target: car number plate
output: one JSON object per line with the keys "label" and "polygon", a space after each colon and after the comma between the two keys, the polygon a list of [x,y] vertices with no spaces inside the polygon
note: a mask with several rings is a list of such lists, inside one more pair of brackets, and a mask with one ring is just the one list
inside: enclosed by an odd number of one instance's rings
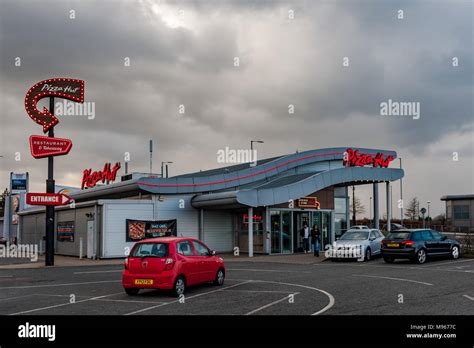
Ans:
{"label": "car number plate", "polygon": [[389,247],[399,247],[399,243],[390,243],[386,245]]}
{"label": "car number plate", "polygon": [[134,285],[152,285],[153,283],[153,279],[136,279],[134,283],[136,284]]}

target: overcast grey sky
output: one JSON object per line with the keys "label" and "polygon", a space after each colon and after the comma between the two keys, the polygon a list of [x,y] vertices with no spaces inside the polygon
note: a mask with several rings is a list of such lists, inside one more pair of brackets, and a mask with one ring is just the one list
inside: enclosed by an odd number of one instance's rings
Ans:
{"label": "overcast grey sky", "polygon": [[[131,154],[130,170],[148,172],[148,139],[154,139],[154,168],[159,171],[159,161],[173,161],[170,171],[173,175],[220,166],[216,153],[227,146],[234,149],[248,148],[251,139],[263,139],[265,144],[258,144],[258,157],[262,158],[310,149],[338,146],[369,147],[396,150],[404,161],[404,198],[419,197],[422,203],[431,200],[432,216],[442,212],[445,205],[438,199],[445,194],[474,193],[473,52],[473,1],[205,1],[50,1],[0,0],[0,104],[1,108],[0,155],[0,188],[8,186],[9,172],[30,172],[32,191],[44,192],[48,161],[33,159],[29,153],[28,136],[42,133],[41,128],[27,116],[23,104],[26,91],[36,82],[52,77],[71,77],[85,80],[85,100],[95,102],[96,119],[79,116],[63,116],[55,130],[56,136],[72,139],[74,145],[70,155],[55,159],[56,184],[79,186],[84,168],[100,169],[106,161],[122,161],[125,151]],[[388,100],[420,103],[420,118],[380,115],[380,103]],[[358,189],[368,211],[370,186]],[[398,199],[399,185],[394,185],[394,201]],[[294,105],[295,114],[288,114],[289,104]],[[179,105],[185,105],[185,114],[179,114]],[[21,153],[21,161],[15,161],[15,152]],[[349,66],[343,66],[344,56],[349,58]],[[459,160],[453,162],[453,152],[458,152]],[[458,58],[459,66],[453,66],[453,57]],[[128,56],[131,66],[123,65]],[[22,66],[14,65],[18,56]],[[239,66],[233,64],[238,56]]]}

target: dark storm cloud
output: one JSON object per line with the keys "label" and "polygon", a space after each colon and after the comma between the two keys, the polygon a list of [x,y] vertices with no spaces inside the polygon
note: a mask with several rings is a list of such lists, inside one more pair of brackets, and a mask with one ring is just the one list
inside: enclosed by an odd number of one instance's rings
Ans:
{"label": "dark storm cloud", "polygon": [[[442,160],[449,168],[453,150],[463,154],[454,184],[447,185],[435,177],[419,195],[437,201],[439,194],[460,193],[473,190],[468,179],[472,174],[472,110],[472,2],[411,1],[397,2],[359,1],[187,1],[173,2],[147,1],[21,1],[2,0],[0,16],[0,58],[2,123],[0,149],[3,155],[1,181],[5,187],[7,172],[26,170],[37,173],[31,180],[43,182],[46,163],[30,158],[27,141],[28,134],[40,134],[40,128],[27,117],[22,104],[25,92],[35,82],[53,76],[69,76],[86,80],[86,100],[96,102],[96,118],[62,117],[56,134],[73,139],[74,145],[71,155],[57,159],[58,181],[78,185],[77,178],[85,167],[100,167],[105,160],[120,161],[126,151],[132,154],[132,170],[147,171],[147,139],[155,138],[155,161],[172,160],[175,173],[216,167],[216,150],[226,147],[245,148],[251,139],[265,139],[258,156],[264,157],[311,148],[349,145],[397,149],[406,159],[407,170],[419,171],[420,175],[411,177],[413,192],[419,189],[419,177],[427,177],[424,168],[442,153]],[[380,116],[380,103],[388,100],[421,102],[421,119]],[[13,161],[13,154],[18,151],[23,154],[21,162]],[[342,67],[342,57],[350,57],[350,67]],[[22,67],[14,67],[14,57],[21,57]],[[295,105],[295,115],[288,115],[288,104]],[[181,103],[187,108],[184,116],[177,113]],[[405,19],[397,19],[397,9],[403,9]],[[459,57],[459,67],[452,67],[451,59]],[[130,57],[131,67],[124,67],[124,57]],[[69,10],[75,10],[76,19],[69,19]],[[240,58],[240,67],[234,67],[234,57]],[[288,19],[289,10],[294,11],[295,19]],[[435,193],[429,187],[438,187]]]}

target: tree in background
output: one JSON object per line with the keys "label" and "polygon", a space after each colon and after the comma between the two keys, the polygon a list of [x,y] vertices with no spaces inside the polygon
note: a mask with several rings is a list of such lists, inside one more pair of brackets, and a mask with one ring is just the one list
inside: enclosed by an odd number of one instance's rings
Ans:
{"label": "tree in background", "polygon": [[417,197],[413,197],[410,201],[405,209],[404,215],[409,219],[413,221],[417,219],[419,219],[420,212],[420,203]]}
{"label": "tree in background", "polygon": [[365,207],[362,203],[359,198],[356,197],[355,199],[351,200],[350,211],[351,214],[353,214],[354,210],[354,205],[355,207],[355,211],[356,215],[365,213]]}
{"label": "tree in background", "polygon": [[444,213],[443,213],[436,216],[432,219],[433,223],[441,225],[445,225],[446,221],[446,217]]}

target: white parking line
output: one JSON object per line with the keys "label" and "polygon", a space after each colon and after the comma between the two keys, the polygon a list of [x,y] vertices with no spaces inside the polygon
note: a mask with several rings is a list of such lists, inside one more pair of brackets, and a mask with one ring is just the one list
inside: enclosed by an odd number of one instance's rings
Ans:
{"label": "white parking line", "polygon": [[29,295],[25,295],[13,297],[4,298],[0,298],[0,301],[12,300],[26,297],[33,296],[33,294],[27,294]]}
{"label": "white parking line", "polygon": [[474,301],[474,297],[472,297],[468,295],[464,294],[466,295],[462,295],[465,297],[473,301]]}
{"label": "white parking line", "polygon": [[[243,282],[226,287],[223,287],[220,289],[215,290],[199,294],[187,297],[185,297],[186,300],[202,296],[213,293],[222,291],[226,289],[231,288],[245,284],[250,282],[252,281],[247,281]],[[140,313],[154,309],[160,307],[170,304],[179,302],[179,298],[178,300],[168,302],[161,304],[155,306],[149,307],[139,310],[125,314],[123,315],[133,315],[139,313]]]}
{"label": "white parking line", "polygon": [[449,265],[455,265],[461,263],[467,262],[471,262],[474,261],[474,259],[470,259],[466,260],[464,260],[450,261],[441,263],[437,263],[435,262],[426,264],[423,266],[418,267],[420,268],[431,268],[428,266],[432,266]]}
{"label": "white parking line", "polygon": [[376,278],[392,280],[400,281],[411,282],[426,285],[432,286],[433,284],[425,282],[418,281],[407,279],[397,278],[381,276],[365,275],[355,274],[352,276],[365,277]]}
{"label": "white parking line", "polygon": [[[98,298],[92,298],[87,300],[96,301],[116,302],[135,303],[153,303],[157,304],[164,303],[166,302],[158,301],[150,301],[130,300],[118,300],[114,299]],[[70,297],[70,295],[47,294],[46,294],[31,294],[35,296],[64,297]],[[86,297],[88,296],[84,296],[76,295],[76,297]]]}
{"label": "white parking line", "polygon": [[124,271],[122,270],[104,270],[102,271],[89,271],[75,272],[72,274],[87,274],[104,273],[121,273]]}
{"label": "white parking line", "polygon": [[268,272],[287,273],[310,273],[312,272],[300,271],[296,271],[298,270],[293,271],[289,270],[277,270],[259,269],[243,269],[229,268],[231,269],[227,269],[227,271],[244,271],[263,272]]}
{"label": "white parking line", "polygon": [[55,284],[47,285],[49,284],[39,285],[22,286],[4,287],[0,287],[0,290],[7,289],[23,289],[34,288],[51,287],[68,286],[77,285],[96,284],[107,283],[111,283],[122,282],[122,280],[112,280],[110,281],[105,281],[85,282],[65,283]]}
{"label": "white parking line", "polygon": [[329,298],[329,302],[325,307],[320,310],[316,312],[311,314],[312,316],[314,315],[318,315],[330,309],[335,303],[335,299],[333,295],[328,292],[327,291],[316,288],[309,286],[298,284],[272,281],[256,280],[252,280],[252,282],[259,282],[277,284],[283,285],[294,286],[308,289],[320,292],[324,294]]}
{"label": "white parking line", "polygon": [[229,290],[226,290],[226,292],[235,292],[252,293],[274,293],[289,294],[292,292],[290,291],[281,291],[263,290],[238,290],[233,289]]}
{"label": "white parking line", "polygon": [[40,311],[44,310],[49,309],[66,306],[89,301],[102,298],[119,294],[121,294],[121,291],[120,293],[116,293],[107,295],[100,296],[82,300],[73,302],[72,303],[70,302],[44,307],[29,310],[8,314],[11,315],[16,315],[23,314]]}
{"label": "white parking line", "polygon": [[251,315],[262,310],[270,307],[276,304],[284,301],[291,298],[290,297],[290,296],[294,296],[300,293],[297,292],[286,296],[281,299],[275,301],[263,306],[249,312],[244,315]]}

